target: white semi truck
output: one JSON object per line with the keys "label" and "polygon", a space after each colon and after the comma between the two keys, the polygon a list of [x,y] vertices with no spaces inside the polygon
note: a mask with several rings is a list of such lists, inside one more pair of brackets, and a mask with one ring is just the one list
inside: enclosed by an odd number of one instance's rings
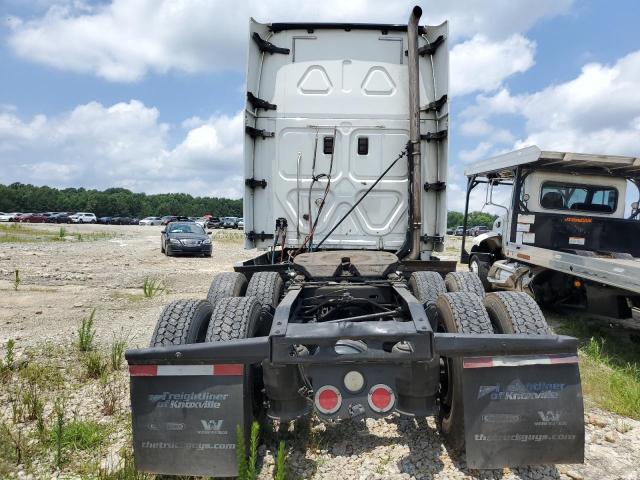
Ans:
{"label": "white semi truck", "polygon": [[[552,335],[537,304],[521,291],[485,294],[475,273],[455,271],[455,263],[437,260],[445,234],[448,110],[448,25],[420,26],[421,9],[415,6],[406,25],[335,23],[250,23],[245,136],[245,227],[247,247],[265,249],[261,255],[213,278],[206,299],[175,300],[162,311],[148,348],[126,352],[130,370],[134,452],[138,470],[175,475],[236,476],[238,436],[246,436],[252,422],[293,422],[312,415],[329,424],[351,421],[366,429],[364,420],[397,414],[418,417],[434,415],[449,447],[465,452],[468,465],[475,468],[583,461],[584,445],[583,407],[575,338]],[[541,412],[562,421],[539,422]]]}

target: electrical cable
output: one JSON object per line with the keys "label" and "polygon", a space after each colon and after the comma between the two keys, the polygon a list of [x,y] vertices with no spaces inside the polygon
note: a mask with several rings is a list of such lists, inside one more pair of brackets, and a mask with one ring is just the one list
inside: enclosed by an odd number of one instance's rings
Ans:
{"label": "electrical cable", "polygon": [[342,223],[364,199],[372,190],[386,175],[395,165],[399,160],[407,154],[407,149],[405,148],[393,161],[385,170],[355,203],[336,224],[325,236],[316,246],[316,251],[328,238]]}

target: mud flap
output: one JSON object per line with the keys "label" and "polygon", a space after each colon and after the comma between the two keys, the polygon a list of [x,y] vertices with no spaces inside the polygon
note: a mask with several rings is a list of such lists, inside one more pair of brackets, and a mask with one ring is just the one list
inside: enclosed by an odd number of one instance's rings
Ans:
{"label": "mud flap", "polygon": [[584,430],[583,403],[577,355],[537,355],[533,356],[482,357],[464,358],[463,387],[466,454],[468,467],[484,469],[527,465],[565,463],[582,463],[584,459]]}
{"label": "mud flap", "polygon": [[179,475],[216,476],[237,476],[236,441],[236,426],[243,426],[243,365],[129,365],[130,377],[134,455],[137,470],[144,472]]}

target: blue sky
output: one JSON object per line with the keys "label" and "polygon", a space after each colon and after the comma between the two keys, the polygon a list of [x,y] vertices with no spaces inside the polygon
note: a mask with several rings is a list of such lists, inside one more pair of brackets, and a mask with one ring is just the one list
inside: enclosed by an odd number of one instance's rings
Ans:
{"label": "blue sky", "polygon": [[[373,0],[327,1],[320,12],[315,1],[229,2],[217,0],[119,0],[95,2],[76,0],[0,0],[0,184],[17,181],[56,186],[123,187],[145,192],[180,191],[204,195],[241,196],[241,157],[244,62],[247,17],[254,16],[260,21],[343,20],[403,23],[413,2]],[[465,163],[536,142],[543,148],[640,156],[640,41],[636,32],[640,19],[640,5],[630,0],[617,1],[527,0],[433,0],[423,5],[427,24],[449,19],[451,32],[452,131],[450,138],[450,207],[459,208]]]}

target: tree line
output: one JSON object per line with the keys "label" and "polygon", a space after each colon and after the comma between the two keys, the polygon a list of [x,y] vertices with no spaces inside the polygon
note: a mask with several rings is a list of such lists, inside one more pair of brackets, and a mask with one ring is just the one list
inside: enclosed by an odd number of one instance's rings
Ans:
{"label": "tree line", "polygon": [[14,183],[10,185],[0,185],[0,212],[47,212],[51,211],[70,212],[91,212],[99,216],[124,216],[142,218],[148,216],[177,215],[186,216],[200,216],[206,214],[217,216],[233,216],[242,217],[242,200],[213,197],[194,197],[188,194],[174,193],[149,195],[142,193],[135,193],[123,188],[110,188],[103,191],[80,188],[57,189],[46,186],[36,186],[28,184]]}
{"label": "tree line", "polygon": [[[483,225],[490,229],[491,229],[497,216],[484,212],[469,212],[467,226],[472,227]],[[449,211],[447,217],[447,228],[455,228],[463,225],[464,219],[464,214],[456,211]]]}

